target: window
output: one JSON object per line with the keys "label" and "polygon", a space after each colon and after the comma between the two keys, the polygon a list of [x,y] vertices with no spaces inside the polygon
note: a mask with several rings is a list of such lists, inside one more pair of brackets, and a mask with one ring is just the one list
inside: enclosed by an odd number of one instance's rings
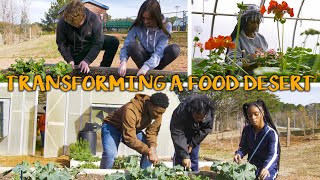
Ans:
{"label": "window", "polygon": [[6,138],[4,137],[8,136],[9,126],[9,122],[10,106],[10,100],[8,99],[0,99],[0,138]]}
{"label": "window", "polygon": [[104,118],[106,117],[112,112],[116,110],[122,106],[123,105],[106,104],[92,104],[91,109],[91,121],[92,123],[96,122],[96,123],[100,124],[102,123]]}

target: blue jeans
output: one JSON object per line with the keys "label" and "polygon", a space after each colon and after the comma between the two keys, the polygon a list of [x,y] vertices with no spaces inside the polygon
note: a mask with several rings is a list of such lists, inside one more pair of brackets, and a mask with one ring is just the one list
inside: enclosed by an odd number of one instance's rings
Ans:
{"label": "blue jeans", "polygon": [[41,147],[44,148],[45,135],[45,131],[40,131],[41,137]]}
{"label": "blue jeans", "polygon": [[[198,146],[194,147],[189,155],[190,155],[191,165],[191,170],[194,171],[198,172],[199,170],[199,154],[198,156],[199,152],[200,146],[199,144]],[[173,163],[174,166],[179,165],[183,166],[182,162],[183,158],[181,157],[176,156],[176,154],[174,154]]]}
{"label": "blue jeans", "polygon": [[[107,123],[103,123],[102,125],[101,132],[102,144],[103,148],[103,152],[101,161],[100,166],[101,169],[112,169],[116,155],[117,157],[118,147],[121,140],[122,142],[122,132],[118,131],[115,127]],[[143,169],[147,169],[146,168],[151,166],[151,162],[147,159],[147,155],[142,155],[140,163],[140,167]],[[146,143],[146,138],[144,132],[140,132],[136,135],[139,140],[140,140],[145,143]]]}

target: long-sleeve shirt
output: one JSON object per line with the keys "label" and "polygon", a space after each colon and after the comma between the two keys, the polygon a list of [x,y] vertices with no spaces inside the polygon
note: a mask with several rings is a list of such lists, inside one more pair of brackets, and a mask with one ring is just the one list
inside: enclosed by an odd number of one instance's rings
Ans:
{"label": "long-sleeve shirt", "polygon": [[[230,59],[234,59],[234,54],[236,54],[237,64],[242,67],[241,57],[242,58],[249,58],[247,57],[251,54],[256,54],[254,53],[258,50],[263,52],[267,51],[268,47],[268,44],[263,35],[256,33],[256,36],[253,38],[249,38],[246,36],[244,31],[241,31],[239,37],[238,45],[236,49],[228,49],[228,53],[227,55]],[[235,41],[236,40],[232,41],[235,42]]]}
{"label": "long-sleeve shirt", "polygon": [[181,157],[185,159],[190,158],[188,151],[188,146],[191,146],[193,148],[199,145],[210,132],[212,132],[213,124],[213,110],[210,110],[205,117],[203,121],[199,123],[194,120],[192,116],[192,112],[189,111],[188,105],[192,99],[192,98],[196,98],[195,94],[184,101],[174,110],[171,121],[170,126],[171,137],[174,145],[176,156]]}
{"label": "long-sleeve shirt", "polygon": [[[127,146],[133,149],[142,154],[146,154],[150,151],[150,147],[157,147],[157,139],[158,135],[161,125],[162,119],[162,115],[158,115],[153,121],[153,119],[150,114],[150,96],[142,94],[137,94],[131,101],[112,113],[107,117],[104,120],[118,129],[122,133],[124,142]],[[137,138],[136,134],[145,129],[146,137],[147,144],[144,143]]]}
{"label": "long-sleeve shirt", "polygon": [[[250,157],[251,158],[250,162],[251,163],[255,165],[258,169],[258,170],[264,168],[268,169],[270,171],[275,169],[278,170],[279,152],[279,138],[277,132],[265,123],[265,125],[261,131],[257,134],[255,134],[254,127],[251,125],[246,126],[243,130],[241,140],[239,147],[239,149],[234,153],[242,155],[241,156],[241,157],[246,156],[244,155],[248,154],[248,160]],[[265,134],[267,134],[266,135],[255,153],[252,158],[251,157],[257,146],[258,145]]]}
{"label": "long-sleeve shirt", "polygon": [[40,118],[39,116],[38,127],[41,132],[43,132],[45,131],[45,123],[46,119],[45,114],[41,114]]}
{"label": "long-sleeve shirt", "polygon": [[87,53],[84,59],[89,65],[95,60],[99,53],[102,47],[104,39],[102,28],[102,23],[99,17],[95,14],[87,9],[86,10],[86,18],[83,25],[78,28],[72,26],[65,21],[63,17],[59,20],[57,27],[56,36],[56,42],[58,46],[58,49],[66,62],[74,61],[74,57],[78,55],[83,53]]}
{"label": "long-sleeve shirt", "polygon": [[158,66],[164,54],[164,49],[167,47],[168,43],[168,35],[164,33],[161,29],[157,28],[152,29],[150,28],[145,27],[144,25],[139,25],[141,26],[135,26],[129,31],[127,36],[124,42],[124,46],[121,48],[120,53],[120,61],[127,61],[128,59],[128,50],[127,50],[130,43],[136,41],[136,37],[138,39],[141,45],[151,56],[147,61],[145,61],[142,67],[143,68],[147,70],[153,69]]}

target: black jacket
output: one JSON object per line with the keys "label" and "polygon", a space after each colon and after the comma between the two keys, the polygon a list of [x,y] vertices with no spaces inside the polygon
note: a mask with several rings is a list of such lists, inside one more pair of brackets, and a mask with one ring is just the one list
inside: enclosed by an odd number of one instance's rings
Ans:
{"label": "black jacket", "polygon": [[182,102],[180,104],[174,111],[172,117],[170,125],[171,137],[174,145],[175,151],[176,156],[184,158],[190,158],[188,151],[188,146],[189,144],[192,148],[198,146],[204,139],[212,130],[213,126],[214,111],[213,109],[209,111],[205,118],[202,122],[198,123],[193,119],[192,114],[188,109],[188,105],[192,99],[198,95],[191,95],[186,99]]}
{"label": "black jacket", "polygon": [[58,46],[58,49],[63,57],[67,62],[74,61],[75,56],[79,56],[81,54],[85,53],[84,59],[89,65],[93,62],[98,55],[102,47],[104,39],[103,31],[102,27],[102,23],[99,17],[95,14],[87,9],[86,10],[86,18],[84,23],[81,27],[77,28],[72,26],[65,21],[62,16],[59,21],[57,26],[56,37],[56,42]]}

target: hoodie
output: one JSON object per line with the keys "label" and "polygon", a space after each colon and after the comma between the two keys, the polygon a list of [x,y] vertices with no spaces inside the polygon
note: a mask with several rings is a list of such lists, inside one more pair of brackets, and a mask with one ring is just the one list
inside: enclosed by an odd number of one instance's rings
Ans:
{"label": "hoodie", "polygon": [[185,159],[189,159],[190,157],[188,150],[188,146],[191,146],[193,148],[199,145],[210,132],[212,131],[213,125],[214,110],[213,109],[209,111],[202,122],[197,122],[192,118],[192,113],[189,109],[189,105],[192,100],[198,96],[196,95],[191,95],[186,99],[174,110],[170,124],[170,129],[172,141],[173,141],[176,155]]}
{"label": "hoodie", "polygon": [[[103,120],[112,125],[118,129],[122,134],[124,143],[129,147],[137,151],[142,154],[148,154],[151,146],[156,147],[157,145],[157,138],[160,128],[162,120],[162,116],[160,114],[154,121],[150,114],[150,96],[142,94],[136,94],[134,98],[117,110],[113,112],[107,117]],[[145,131],[147,144],[144,143],[138,139],[137,140],[136,134],[142,131],[143,129],[147,129]]]}
{"label": "hoodie", "polygon": [[128,56],[128,51],[127,49],[130,43],[136,41],[136,37],[138,39],[141,45],[151,57],[146,61],[145,61],[143,66],[141,67],[144,69],[148,71],[148,70],[153,69],[158,66],[164,54],[164,50],[168,44],[168,35],[163,32],[162,29],[156,28],[153,29],[145,27],[143,24],[139,26],[135,26],[129,31],[127,36],[124,42],[124,46],[121,48],[120,53],[120,61],[127,61],[129,57]]}
{"label": "hoodie", "polygon": [[62,16],[58,23],[56,33],[56,42],[58,46],[58,49],[66,62],[74,61],[76,56],[80,56],[84,53],[86,53],[83,59],[79,60],[75,60],[78,62],[85,60],[89,65],[93,62],[98,55],[102,47],[104,39],[102,28],[102,23],[99,17],[88,9],[86,9],[86,17],[83,25],[78,28],[74,27],[66,22]]}
{"label": "hoodie", "polygon": [[[237,49],[228,49],[228,53],[227,55],[230,59],[234,59],[234,54],[236,54],[237,64],[242,67],[241,57],[242,58],[249,58],[247,57],[251,54],[255,54],[257,50],[264,52],[267,51],[268,47],[268,44],[264,37],[264,36],[257,32],[256,31],[256,36],[253,38],[249,38],[244,34],[246,33],[242,30],[240,33],[239,38],[239,43],[237,47]],[[235,42],[235,41],[236,40],[232,41]]]}

